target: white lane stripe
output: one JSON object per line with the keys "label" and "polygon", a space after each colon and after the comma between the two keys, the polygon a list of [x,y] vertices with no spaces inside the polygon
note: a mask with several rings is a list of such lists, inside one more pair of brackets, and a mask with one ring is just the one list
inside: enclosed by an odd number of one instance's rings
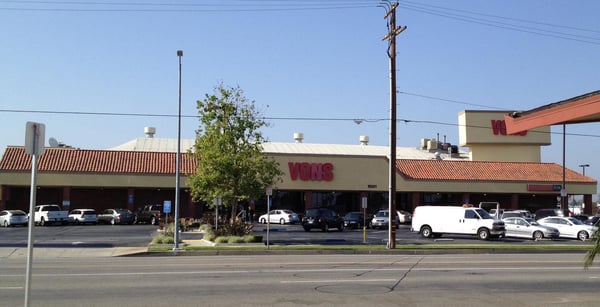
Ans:
{"label": "white lane stripe", "polygon": [[8,287],[10,286],[4,287],[0,286],[0,290],[21,290],[25,287],[20,286]]}
{"label": "white lane stripe", "polygon": [[280,283],[287,283],[285,284],[294,283],[346,283],[361,283],[382,282],[394,282],[398,280],[396,279],[355,279],[341,280],[337,279],[335,280],[294,280],[280,281]]}

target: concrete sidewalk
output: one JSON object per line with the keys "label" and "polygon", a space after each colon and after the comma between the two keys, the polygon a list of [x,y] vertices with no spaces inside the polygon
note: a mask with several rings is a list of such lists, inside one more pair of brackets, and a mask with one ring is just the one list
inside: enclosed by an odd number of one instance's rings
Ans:
{"label": "concrete sidewalk", "polygon": [[[55,248],[34,248],[33,253],[33,259],[40,258],[67,258],[90,257],[113,257],[122,256],[147,252],[148,247],[123,247],[101,248],[64,248],[59,247]],[[27,247],[2,247],[0,250],[0,259],[9,258],[27,258]]]}

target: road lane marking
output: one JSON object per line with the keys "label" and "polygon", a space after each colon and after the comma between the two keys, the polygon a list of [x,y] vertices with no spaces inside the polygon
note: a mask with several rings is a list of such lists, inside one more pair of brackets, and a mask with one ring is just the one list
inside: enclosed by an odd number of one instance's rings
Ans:
{"label": "road lane marking", "polygon": [[398,280],[396,279],[346,279],[348,280],[340,279],[336,279],[334,280],[290,280],[280,281],[280,283],[284,283],[288,284],[295,283],[359,283],[384,282],[394,282]]}

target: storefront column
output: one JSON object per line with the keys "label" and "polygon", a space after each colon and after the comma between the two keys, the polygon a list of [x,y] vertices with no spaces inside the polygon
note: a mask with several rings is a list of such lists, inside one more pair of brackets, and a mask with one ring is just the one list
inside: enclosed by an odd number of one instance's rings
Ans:
{"label": "storefront column", "polygon": [[519,195],[517,194],[512,194],[511,197],[510,209],[513,209],[518,210],[519,208]]}
{"label": "storefront column", "polygon": [[71,187],[64,187],[63,189],[62,206],[61,206],[63,210],[70,210],[70,206],[71,200],[70,202],[71,196],[70,198],[71,191]]}
{"label": "storefront column", "polygon": [[305,210],[309,209],[311,208],[312,200],[312,192],[303,192],[304,204]]}
{"label": "storefront column", "polygon": [[10,191],[10,190],[7,186],[3,185],[0,185],[0,210],[5,210],[6,208],[7,202],[10,197],[9,193]]}
{"label": "storefront column", "polygon": [[588,194],[587,194],[583,196],[584,212],[582,212],[588,215],[592,215],[593,214],[593,210],[592,205],[593,207],[592,199],[592,195]]}
{"label": "storefront column", "polygon": [[127,193],[127,209],[132,210],[130,211],[135,212],[134,209],[135,190],[136,189],[130,188],[128,188]]}
{"label": "storefront column", "polygon": [[421,193],[419,192],[413,192],[412,194],[411,209],[411,213],[415,211],[413,210],[418,206],[420,205],[421,195]]}

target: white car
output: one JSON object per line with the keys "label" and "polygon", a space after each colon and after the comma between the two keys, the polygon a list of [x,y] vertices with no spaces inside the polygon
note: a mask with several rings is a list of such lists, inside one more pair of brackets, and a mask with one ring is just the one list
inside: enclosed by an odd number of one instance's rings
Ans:
{"label": "white car", "polygon": [[559,230],[553,227],[546,226],[539,224],[534,220],[529,218],[517,217],[510,217],[502,219],[505,223],[505,237],[511,237],[526,238],[536,240],[540,240],[546,238],[551,238],[549,239],[558,238],[560,235]]}
{"label": "white car", "polygon": [[70,223],[81,224],[89,223],[90,224],[96,224],[97,222],[97,214],[95,210],[93,209],[75,209],[71,211],[70,212],[68,216],[69,220]]}
{"label": "white car", "polygon": [[28,223],[28,217],[26,213],[24,211],[20,210],[4,210],[0,212],[0,226],[6,227],[10,226],[23,225],[27,225]]}
{"label": "white car", "polygon": [[258,221],[263,224],[267,224],[267,222],[271,223],[288,224],[292,224],[299,223],[300,219],[297,213],[287,209],[274,209],[276,210],[271,210],[268,214],[264,214],[258,217]]}
{"label": "white car", "polygon": [[560,237],[571,238],[578,239],[584,241],[589,239],[592,235],[596,227],[589,225],[585,225],[580,221],[576,219],[571,217],[566,217],[552,216],[550,217],[543,218],[537,221],[540,224],[547,226],[553,227],[558,229],[560,233]]}

